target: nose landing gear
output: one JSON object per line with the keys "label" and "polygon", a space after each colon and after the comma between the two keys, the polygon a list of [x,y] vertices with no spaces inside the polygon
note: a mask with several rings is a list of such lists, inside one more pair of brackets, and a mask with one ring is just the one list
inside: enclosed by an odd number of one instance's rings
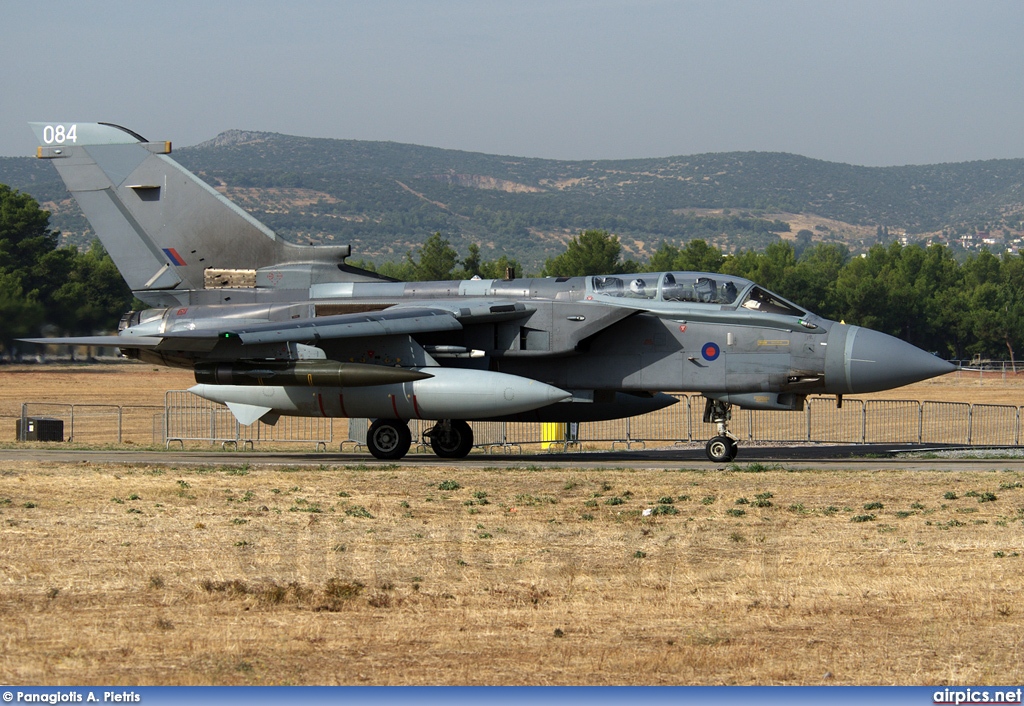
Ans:
{"label": "nose landing gear", "polygon": [[717,425],[718,435],[710,439],[706,445],[706,453],[709,459],[716,462],[730,462],[735,458],[738,450],[737,444],[738,438],[727,429],[727,424],[731,417],[732,404],[712,399],[707,397],[703,418],[704,423],[713,423]]}

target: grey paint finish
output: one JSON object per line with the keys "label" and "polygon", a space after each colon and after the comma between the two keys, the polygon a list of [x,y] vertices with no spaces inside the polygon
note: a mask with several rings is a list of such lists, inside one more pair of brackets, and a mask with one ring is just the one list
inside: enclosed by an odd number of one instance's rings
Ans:
{"label": "grey paint finish", "polygon": [[[353,409],[394,422],[385,436],[401,438],[402,421],[430,409],[454,418],[577,421],[628,417],[672,404],[665,392],[700,392],[708,398],[707,418],[719,425],[718,452],[736,453],[727,428],[729,404],[765,409],[800,409],[807,393],[848,394],[886,389],[949,372],[953,366],[892,336],[823,319],[742,278],[712,273],[679,272],[564,278],[395,283],[345,265],[348,247],[308,247],[289,244],[167,156],[170,143],[148,143],[122,127],[68,123],[33,125],[42,143],[39,154],[55,165],[133,291],[157,309],[132,314],[120,340],[131,356],[185,368],[217,363],[227,378],[265,364],[284,365],[303,356],[332,361],[423,369],[435,377],[413,383],[363,387],[357,395],[343,386],[309,392],[278,386],[201,385],[195,389],[205,397],[230,403],[240,418],[274,420],[281,414],[347,416],[346,394]],[[216,270],[207,289],[206,269]],[[433,432],[447,434],[444,421]],[[74,134],[74,143],[55,139]]]}

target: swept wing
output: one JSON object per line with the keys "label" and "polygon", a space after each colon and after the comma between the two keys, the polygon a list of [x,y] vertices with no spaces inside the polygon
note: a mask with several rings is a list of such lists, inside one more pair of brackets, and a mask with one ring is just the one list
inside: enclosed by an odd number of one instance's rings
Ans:
{"label": "swept wing", "polygon": [[233,326],[225,325],[149,333],[142,326],[127,329],[120,335],[19,339],[31,343],[65,345],[106,346],[162,350],[186,350],[193,351],[212,350],[219,340],[235,340],[244,345],[270,344],[416,334],[460,330],[464,323],[481,323],[489,321],[503,321],[527,316],[534,309],[520,303],[475,300],[435,306],[396,306],[373,312],[340,314],[286,322],[272,322]]}

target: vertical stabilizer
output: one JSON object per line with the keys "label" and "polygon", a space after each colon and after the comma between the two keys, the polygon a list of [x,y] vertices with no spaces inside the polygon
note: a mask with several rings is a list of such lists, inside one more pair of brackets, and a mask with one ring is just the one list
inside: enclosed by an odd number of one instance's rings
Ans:
{"label": "vertical stabilizer", "polygon": [[280,239],[275,233],[170,158],[171,142],[150,142],[130,130],[107,123],[30,123],[40,143],[36,156],[52,162],[135,295],[155,307],[187,303],[189,290],[203,289],[206,269],[255,270],[273,265],[318,261],[343,262],[349,248],[297,246]]}

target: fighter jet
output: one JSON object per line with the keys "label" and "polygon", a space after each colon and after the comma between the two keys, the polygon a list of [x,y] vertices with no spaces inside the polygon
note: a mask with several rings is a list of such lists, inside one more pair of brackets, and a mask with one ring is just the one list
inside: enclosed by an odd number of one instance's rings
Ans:
{"label": "fighter jet", "polygon": [[127,357],[194,370],[197,396],[226,404],[241,424],[275,423],[281,415],[373,418],[367,437],[369,452],[381,459],[401,459],[411,447],[410,418],[438,420],[424,435],[438,457],[461,458],[474,446],[469,421],[584,422],[638,416],[676,403],[670,392],[700,393],[706,398],[704,420],[718,428],[705,447],[711,461],[730,461],[737,454],[737,438],[728,429],[732,406],[761,410],[802,410],[808,394],[841,395],[885,390],[951,372],[954,366],[899,339],[868,329],[824,319],[746,279],[712,272],[653,272],[627,275],[422,282],[396,282],[346,264],[349,246],[304,246],[287,242],[172,159],[170,142],[152,142],[127,129],[108,123],[31,123],[39,142],[37,156],[52,162],[137,298],[153,308],[125,313],[117,335],[33,340],[38,343],[118,346]]}

